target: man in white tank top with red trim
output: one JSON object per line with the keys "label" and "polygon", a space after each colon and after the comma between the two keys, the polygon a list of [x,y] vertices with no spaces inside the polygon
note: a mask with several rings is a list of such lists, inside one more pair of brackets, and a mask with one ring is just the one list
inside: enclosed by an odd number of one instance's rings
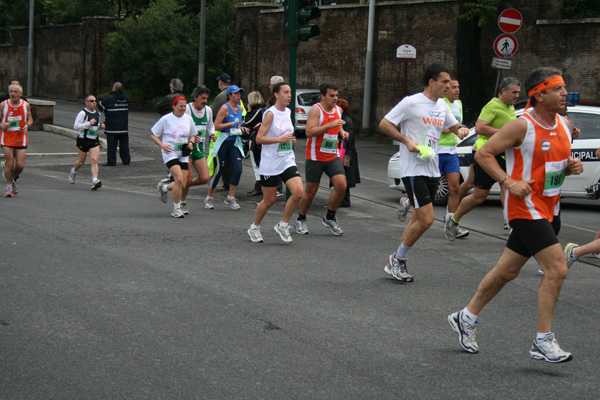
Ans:
{"label": "man in white tank top with red trim", "polygon": [[333,185],[333,189],[330,194],[327,214],[322,219],[322,224],[330,229],[334,235],[342,236],[343,232],[338,223],[335,214],[344,196],[347,187],[345,173],[338,151],[338,135],[347,140],[349,133],[343,130],[342,110],[336,105],[339,90],[336,86],[330,83],[320,85],[321,102],[313,106],[309,112],[306,129],[307,142],[306,147],[306,159],[305,170],[306,188],[299,204],[299,214],[295,226],[297,234],[309,234],[306,222],[306,215],[318,190],[323,172],[329,177]]}
{"label": "man in white tank top with red trim", "polygon": [[33,123],[33,119],[29,103],[22,99],[23,90],[21,85],[12,83],[9,87],[9,99],[0,104],[0,145],[2,146],[5,159],[0,165],[6,182],[5,197],[12,197],[19,192],[16,181],[23,170],[25,163],[26,150],[28,146],[28,130]]}
{"label": "man in white tank top with red trim", "polygon": [[[478,315],[488,302],[498,294],[505,284],[516,278],[527,261],[533,256],[543,268],[545,273],[538,291],[538,331],[529,353],[532,358],[554,363],[570,361],[573,355],[562,350],[551,329],[552,318],[562,284],[568,273],[568,268],[564,253],[551,224],[560,198],[561,188],[565,175],[583,173],[581,160],[571,157],[571,128],[568,121],[557,113],[565,108],[567,92],[561,71],[555,68],[542,68],[533,72],[525,84],[532,108],[516,120],[506,124],[477,151],[475,158],[477,163],[495,180],[507,189],[505,201],[511,231],[505,248],[495,267],[484,277],[471,301],[463,310],[449,315],[448,320],[454,331],[458,333],[460,346],[469,353],[479,352],[475,336]],[[495,156],[506,151],[506,173],[500,166]]]}

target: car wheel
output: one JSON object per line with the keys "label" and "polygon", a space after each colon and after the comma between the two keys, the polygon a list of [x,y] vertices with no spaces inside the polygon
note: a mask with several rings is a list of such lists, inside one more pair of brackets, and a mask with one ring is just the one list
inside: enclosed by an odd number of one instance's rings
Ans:
{"label": "car wheel", "polygon": [[445,175],[441,174],[433,203],[433,205],[438,206],[446,206],[447,204],[449,192],[448,186]]}

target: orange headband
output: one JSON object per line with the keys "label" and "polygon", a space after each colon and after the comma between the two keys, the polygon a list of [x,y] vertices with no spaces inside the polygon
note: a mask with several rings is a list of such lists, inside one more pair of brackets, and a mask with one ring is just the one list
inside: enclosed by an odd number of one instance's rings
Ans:
{"label": "orange headband", "polygon": [[528,91],[528,97],[533,97],[535,93],[544,91],[553,87],[564,83],[562,76],[558,75],[557,75],[535,86],[535,87]]}

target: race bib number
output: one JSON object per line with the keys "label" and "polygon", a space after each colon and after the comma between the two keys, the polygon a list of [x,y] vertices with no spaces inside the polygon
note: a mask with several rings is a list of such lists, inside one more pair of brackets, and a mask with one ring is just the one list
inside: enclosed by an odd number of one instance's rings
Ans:
{"label": "race bib number", "polygon": [[230,136],[241,136],[242,134],[242,132],[240,128],[231,128],[230,133],[229,131]]}
{"label": "race bib number", "polygon": [[278,155],[281,156],[285,156],[291,152],[292,150],[292,141],[290,140],[289,142],[281,143],[279,143],[278,150]]}
{"label": "race bib number", "polygon": [[175,144],[175,151],[181,152],[185,146],[186,147],[188,144],[188,142],[180,142]]}
{"label": "race bib number", "polygon": [[7,131],[19,131],[20,129],[20,122],[23,118],[20,116],[12,116],[14,117],[9,116],[7,119],[8,125]]}
{"label": "race bib number", "polygon": [[85,136],[89,138],[95,139],[98,135],[97,130],[98,132],[98,126],[90,126],[90,128],[86,129],[86,133]]}
{"label": "race bib number", "polygon": [[325,134],[324,135],[320,150],[322,153],[335,154],[336,154],[337,150],[338,141],[337,139],[337,135]]}
{"label": "race bib number", "polygon": [[205,139],[206,131],[206,127],[203,125],[196,125],[196,127],[197,135],[200,141],[200,143],[204,143]]}
{"label": "race bib number", "polygon": [[559,194],[566,174],[567,164],[566,158],[565,160],[553,162],[546,162],[545,167],[545,179],[543,195],[549,197],[555,196]]}

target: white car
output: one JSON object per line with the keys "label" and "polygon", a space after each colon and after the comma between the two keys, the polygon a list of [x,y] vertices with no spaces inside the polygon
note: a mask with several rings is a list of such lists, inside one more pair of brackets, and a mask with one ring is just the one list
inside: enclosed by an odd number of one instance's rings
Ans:
{"label": "white car", "polygon": [[[571,152],[571,156],[583,160],[584,172],[579,175],[571,175],[565,178],[561,193],[562,197],[581,198],[586,198],[586,192],[585,187],[600,182],[600,160],[595,156],[595,152],[600,146],[600,107],[586,106],[568,106],[568,114],[571,125],[580,129],[583,135],[573,141]],[[472,149],[477,137],[472,127],[468,136],[458,144],[457,149],[461,175],[461,183],[467,178],[472,157]],[[406,191],[400,178],[399,167],[399,151],[390,158],[388,165],[388,175],[389,187],[401,191]],[[434,201],[434,205],[447,205],[448,189],[444,174],[442,174]],[[500,189],[497,183],[491,189],[490,194],[500,194]],[[525,111],[520,109],[515,111],[518,117]]]}
{"label": "white car", "polygon": [[320,92],[318,89],[296,89],[295,124],[295,129],[298,137],[298,132],[304,136],[304,132],[306,129],[306,125],[309,111],[312,106],[317,103],[321,101]]}

